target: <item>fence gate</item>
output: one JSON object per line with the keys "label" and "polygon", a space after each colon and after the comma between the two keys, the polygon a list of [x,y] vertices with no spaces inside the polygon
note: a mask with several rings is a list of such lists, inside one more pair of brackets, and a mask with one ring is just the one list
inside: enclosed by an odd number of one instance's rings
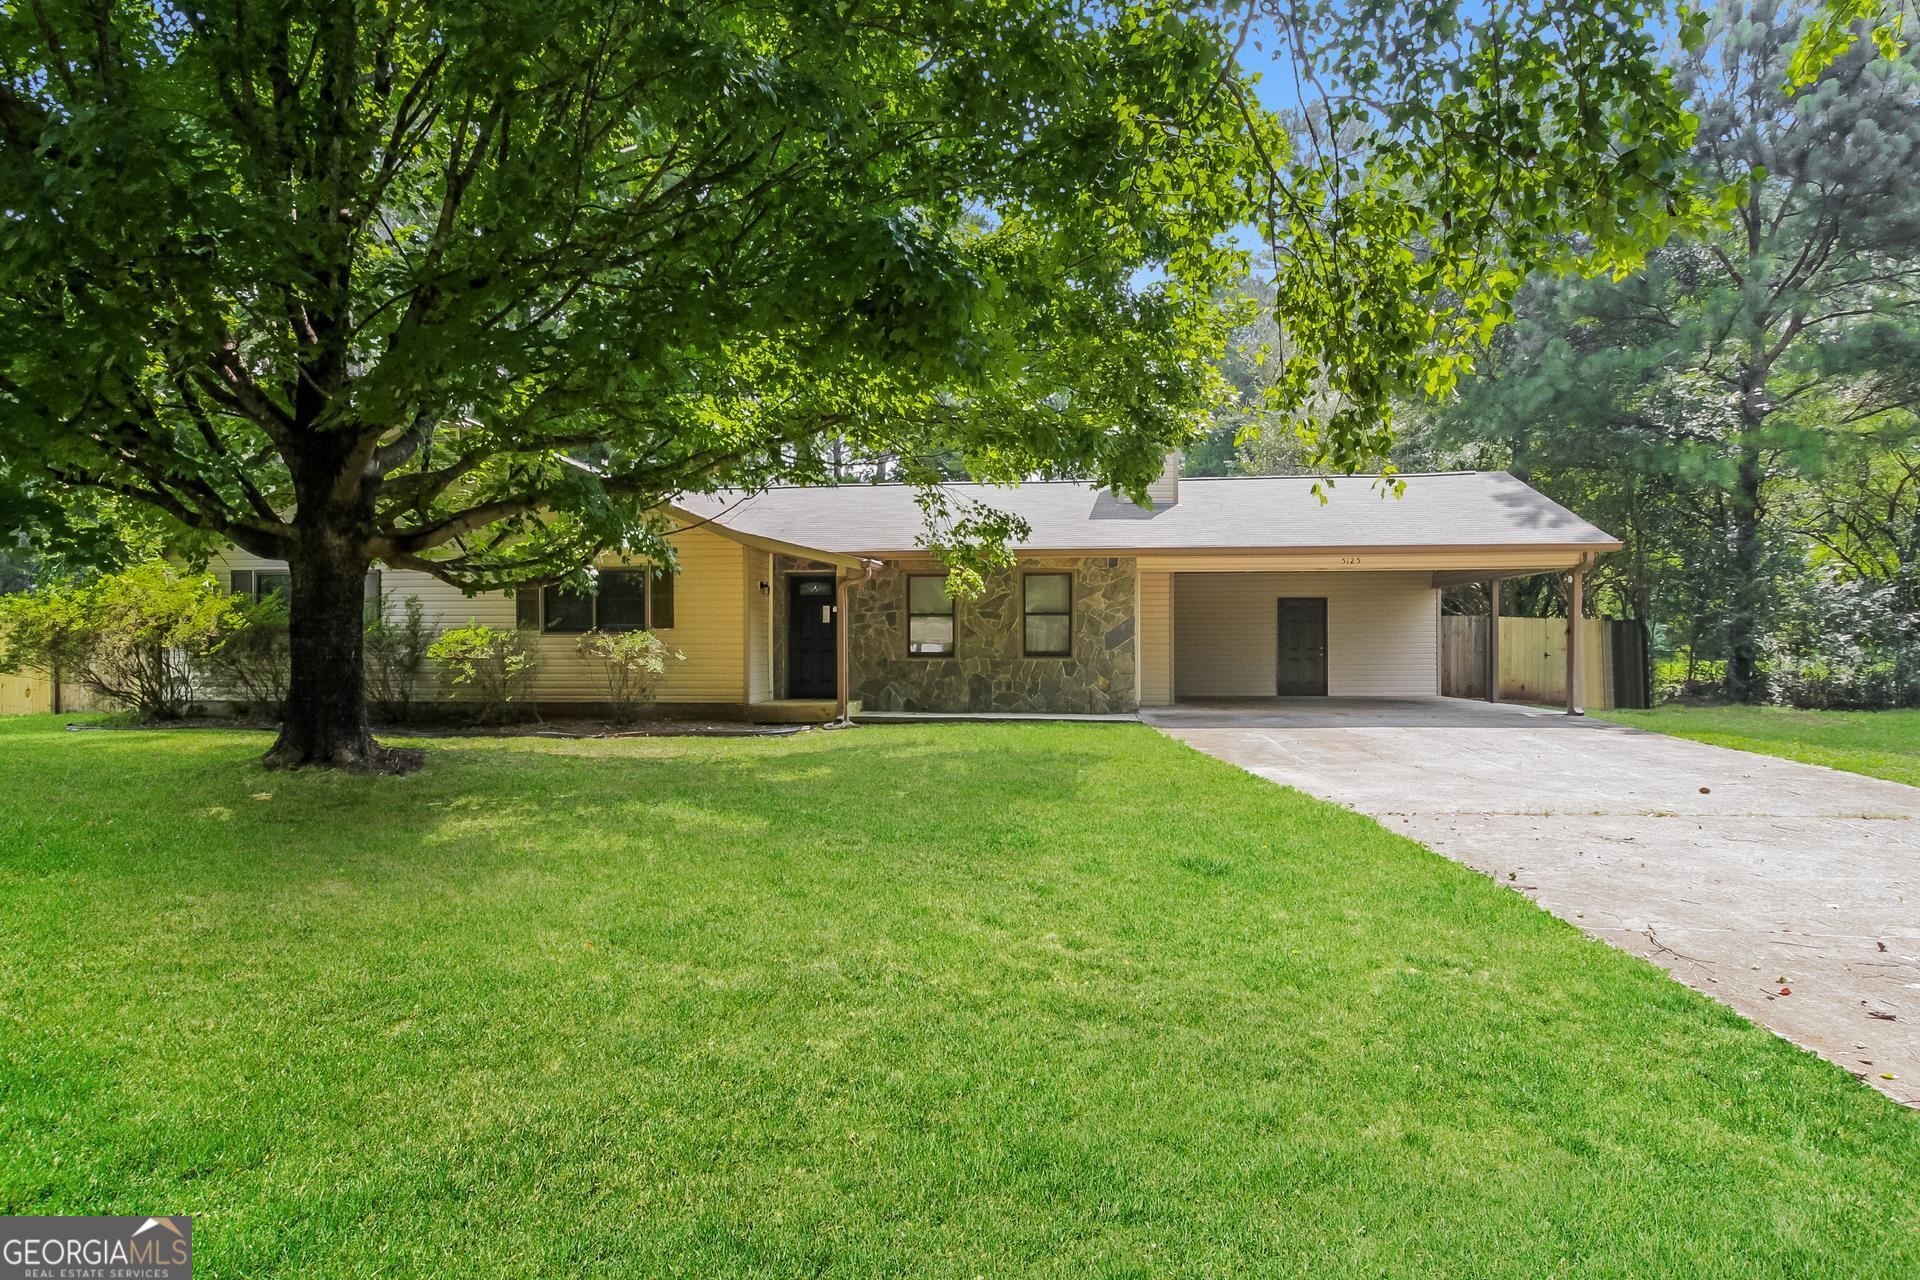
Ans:
{"label": "fence gate", "polygon": [[[1597,709],[1646,706],[1651,685],[1645,625],[1640,622],[1582,618],[1582,682],[1586,703]],[[1566,621],[1558,618],[1501,617],[1500,622],[1500,700],[1551,704],[1564,702],[1566,697]],[[1485,698],[1487,619],[1484,615],[1442,615],[1440,689],[1444,696]]]}

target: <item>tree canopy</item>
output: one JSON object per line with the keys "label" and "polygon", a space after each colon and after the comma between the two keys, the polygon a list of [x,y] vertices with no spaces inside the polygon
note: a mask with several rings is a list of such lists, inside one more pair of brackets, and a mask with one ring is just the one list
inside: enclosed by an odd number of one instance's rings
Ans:
{"label": "tree canopy", "polygon": [[[262,554],[284,556],[299,534],[288,507],[332,500],[356,507],[369,555],[478,586],[578,568],[586,547],[647,539],[635,511],[678,489],[812,477],[827,439],[907,457],[957,447],[978,474],[1011,478],[1063,464],[1130,481],[1186,431],[1209,391],[1201,351],[1219,324],[1206,296],[1231,259],[1213,240],[1242,213],[1241,114],[1222,77],[1215,28],[1165,8],[1136,10],[1103,24],[1064,4],[798,6],[783,14],[737,8],[547,3],[438,8],[401,4],[249,6],[198,15],[164,6],[35,5],[43,22],[9,24],[0,53],[5,223],[4,406],[8,439],[41,442],[58,477],[139,497]],[[1133,270],[1161,264],[1166,284],[1135,290]]]}
{"label": "tree canopy", "polygon": [[672,561],[655,511],[674,492],[820,478],[829,445],[895,456],[908,479],[950,452],[990,480],[1072,466],[1128,486],[1142,484],[1209,402],[1220,314],[1211,297],[1235,260],[1220,234],[1247,214],[1245,137],[1267,125],[1231,91],[1217,24],[1164,4],[1111,13],[1072,3],[735,6],[507,0],[449,9],[405,3],[240,4],[217,10],[47,1],[0,33],[0,424],[12,468],[29,458],[57,482],[134,498],[294,568],[295,656],[340,665],[352,652],[305,653],[301,618],[345,613],[346,586],[372,558],[478,588],[573,573],[606,546]]}
{"label": "tree canopy", "polygon": [[1280,75],[1290,77],[1298,100],[1285,153],[1266,152],[1260,131],[1249,135],[1263,165],[1258,226],[1273,255],[1274,308],[1283,343],[1267,403],[1306,437],[1318,468],[1349,471],[1392,453],[1392,406],[1404,397],[1444,398],[1512,311],[1512,298],[1531,273],[1625,276],[1676,230],[1699,225],[1723,197],[1695,179],[1685,161],[1696,123],[1659,55],[1660,27],[1671,18],[1689,44],[1699,41],[1705,16],[1639,0],[1612,0],[1568,6],[1525,0],[1415,5],[1393,0],[1261,0],[1254,6]]}
{"label": "tree canopy", "polygon": [[[8,487],[82,489],[149,504],[181,523],[290,564],[294,681],[277,760],[354,762],[372,750],[359,688],[359,578],[370,561],[421,570],[474,590],[574,575],[609,547],[671,564],[659,509],[675,492],[823,479],[851,458],[880,458],[925,488],[929,546],[967,576],[1013,529],[1003,517],[952,505],[936,482],[957,466],[988,482],[1071,472],[1139,492],[1166,450],[1198,432],[1224,386],[1209,359],[1245,310],[1222,300],[1245,263],[1230,234],[1251,227],[1281,262],[1272,309],[1289,346],[1275,395],[1299,408],[1329,406],[1314,446],[1322,465],[1349,469],[1384,450],[1393,395],[1445,389],[1500,322],[1528,270],[1623,271],[1704,204],[1678,165],[1694,125],[1651,52],[1657,4],[1269,3],[1227,12],[1156,0],[1119,6],[1046,0],[970,5],[891,0],[773,5],[503,0],[450,8],[393,0],[235,4],[216,11],[107,0],[27,0],[28,20],[0,25],[0,434]],[[1241,54],[1270,40],[1313,103],[1286,129],[1260,104]]]}

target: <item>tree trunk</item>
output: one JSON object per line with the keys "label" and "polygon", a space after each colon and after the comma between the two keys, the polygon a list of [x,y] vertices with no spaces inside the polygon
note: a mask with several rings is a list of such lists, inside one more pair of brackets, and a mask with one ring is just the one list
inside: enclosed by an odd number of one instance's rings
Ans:
{"label": "tree trunk", "polygon": [[1734,530],[1732,569],[1734,576],[1728,631],[1729,655],[1726,684],[1728,696],[1735,702],[1749,704],[1763,702],[1766,690],[1758,659],[1759,614],[1763,597],[1761,535],[1763,466],[1758,449],[1750,443],[1743,444],[1732,514]]}
{"label": "tree trunk", "polygon": [[397,772],[417,765],[417,753],[392,752],[377,746],[372,738],[366,707],[362,655],[364,635],[364,581],[370,562],[348,539],[309,535],[288,559],[292,593],[289,601],[290,681],[281,734],[263,761],[270,767],[320,766]]}

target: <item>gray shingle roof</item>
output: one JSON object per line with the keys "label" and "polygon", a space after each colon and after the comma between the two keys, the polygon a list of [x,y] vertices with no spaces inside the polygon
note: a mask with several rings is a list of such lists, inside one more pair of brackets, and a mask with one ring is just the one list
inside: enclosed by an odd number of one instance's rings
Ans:
{"label": "gray shingle roof", "polygon": [[[1010,488],[955,484],[950,491],[1024,517],[1032,532],[1016,549],[1027,551],[1146,551],[1454,547],[1618,547],[1618,541],[1504,471],[1406,474],[1404,496],[1393,498],[1366,476],[1342,477],[1323,488],[1329,500],[1323,505],[1311,492],[1314,477],[1182,479],[1178,502],[1147,511],[1106,491],[1075,483],[1032,483]],[[758,494],[687,495],[679,507],[739,532],[839,554],[881,555],[915,551],[924,523],[910,485],[852,484],[834,487],[775,488]]]}

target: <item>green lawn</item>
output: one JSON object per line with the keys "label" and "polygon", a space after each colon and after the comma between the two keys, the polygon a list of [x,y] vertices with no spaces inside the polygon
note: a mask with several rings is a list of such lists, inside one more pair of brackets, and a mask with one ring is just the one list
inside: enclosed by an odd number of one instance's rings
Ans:
{"label": "green lawn", "polygon": [[1920,786],[1920,710],[1860,712],[1804,711],[1767,707],[1722,707],[1674,706],[1642,711],[1617,710],[1592,713],[1602,718],[1699,741],[1801,761]]}
{"label": "green lawn", "polygon": [[1909,1276],[1920,1274],[1920,1117],[1499,887],[1354,815],[1267,784],[1133,725],[883,726],[771,739],[435,740],[426,770],[408,778],[267,775],[251,764],[265,738],[229,731],[69,733],[42,716],[0,727],[0,1213],[193,1213],[202,1276],[1505,1276]]}

